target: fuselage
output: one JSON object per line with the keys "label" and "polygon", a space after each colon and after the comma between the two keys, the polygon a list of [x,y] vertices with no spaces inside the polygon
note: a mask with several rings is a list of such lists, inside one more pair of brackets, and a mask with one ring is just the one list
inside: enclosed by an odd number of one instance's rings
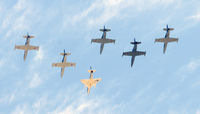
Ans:
{"label": "fuselage", "polygon": [[106,39],[106,31],[103,31],[102,39]]}
{"label": "fuselage", "polygon": [[137,50],[137,44],[134,44],[134,49],[133,47],[132,54],[131,62],[131,66],[132,68],[135,58],[135,54]]}
{"label": "fuselage", "polygon": [[28,49],[30,41],[29,37],[31,36],[27,36],[25,44],[25,48],[26,46],[24,53],[24,61],[25,61],[28,53]]}
{"label": "fuselage", "polygon": [[[61,67],[61,78],[63,78],[65,67]],[[62,63],[66,63],[66,57],[65,53],[64,53],[62,61]]]}
{"label": "fuselage", "polygon": [[91,71],[90,76],[90,78],[88,79],[93,79],[93,71]]}
{"label": "fuselage", "polygon": [[169,28],[167,28],[167,32],[166,33],[165,38],[169,38],[170,34]]}

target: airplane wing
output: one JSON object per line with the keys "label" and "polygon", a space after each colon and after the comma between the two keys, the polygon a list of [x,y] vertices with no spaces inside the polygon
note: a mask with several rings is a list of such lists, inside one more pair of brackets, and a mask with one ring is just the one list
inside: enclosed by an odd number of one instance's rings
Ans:
{"label": "airplane wing", "polygon": [[15,45],[15,49],[25,50],[26,48],[26,46],[24,45]]}
{"label": "airplane wing", "polygon": [[101,81],[101,78],[95,78],[97,79],[92,79],[93,83],[92,82],[92,86],[95,86],[96,88],[96,84]]}
{"label": "airplane wing", "polygon": [[102,39],[92,39],[91,42],[100,43],[102,43]]}
{"label": "airplane wing", "polygon": [[165,42],[165,38],[157,38],[159,39],[155,39],[155,42]]}
{"label": "airplane wing", "polygon": [[168,40],[168,42],[178,42],[178,38],[171,38],[171,36]]}
{"label": "airplane wing", "polygon": [[178,42],[178,38],[157,38],[159,39],[155,39],[155,42]]}
{"label": "airplane wing", "polygon": [[106,38],[105,40],[104,38],[105,42],[106,43],[115,43],[115,40]]}
{"label": "airplane wing", "polygon": [[100,43],[115,43],[115,40],[111,39],[92,39],[91,42]]}
{"label": "airplane wing", "polygon": [[122,56],[125,56],[123,55],[128,56],[132,56],[133,55],[132,51],[128,51],[130,52],[123,52]]}
{"label": "airplane wing", "polygon": [[138,51],[135,53],[135,56],[146,55],[146,52]]}
{"label": "airplane wing", "polygon": [[39,50],[39,46],[30,46],[32,45],[28,46],[28,50],[37,50],[38,51]]}
{"label": "airplane wing", "polygon": [[91,86],[90,85],[90,82],[89,84],[90,80],[88,79],[81,79],[81,82],[87,87]]}
{"label": "airplane wing", "polygon": [[90,88],[91,86],[95,86],[96,88],[96,84],[101,81],[101,78],[97,78],[95,79],[81,79],[81,81],[86,87]]}
{"label": "airplane wing", "polygon": [[67,62],[68,63],[54,63],[53,62],[52,67],[69,67],[76,66],[76,64],[75,63],[71,63]]}

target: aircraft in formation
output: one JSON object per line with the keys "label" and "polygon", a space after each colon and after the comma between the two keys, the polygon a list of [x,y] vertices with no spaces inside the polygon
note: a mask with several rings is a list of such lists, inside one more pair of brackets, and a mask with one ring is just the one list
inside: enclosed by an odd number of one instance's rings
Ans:
{"label": "aircraft in formation", "polygon": [[32,36],[27,33],[28,34],[22,37],[27,39],[26,40],[25,45],[15,45],[15,49],[24,50],[24,61],[25,61],[29,50],[37,50],[38,51],[39,50],[39,46],[34,46],[30,45],[30,39],[35,37],[33,36]]}
{"label": "aircraft in formation", "polygon": [[167,32],[166,33],[166,34],[164,38],[161,38],[155,39],[155,42],[160,42],[164,43],[163,52],[164,54],[166,51],[166,50],[168,43],[173,42],[177,42],[178,44],[178,38],[171,38],[170,35],[170,31],[173,31],[175,29],[173,28],[169,28],[167,24],[166,28],[162,29]]}
{"label": "aircraft in formation", "polygon": [[91,43],[95,42],[93,43],[101,43],[100,48],[100,53],[101,55],[104,47],[104,44],[109,43],[115,43],[115,40],[114,39],[110,39],[106,38],[107,32],[111,31],[111,29],[106,29],[104,25],[104,28],[99,30],[103,32],[103,33],[101,38],[99,39],[93,39],[92,38]]}
{"label": "aircraft in formation", "polygon": [[134,42],[131,42],[129,43],[134,45],[134,46],[132,51],[124,52],[123,52],[122,56],[131,56],[132,57],[131,60],[131,67],[132,67],[136,56],[144,55],[145,57],[146,53],[146,52],[141,51],[137,51],[137,45],[140,44],[141,44],[141,42],[137,42],[134,38]]}
{"label": "aircraft in formation", "polygon": [[93,79],[93,73],[97,71],[96,70],[92,70],[92,67],[89,68],[91,69],[87,71],[91,74],[90,75],[89,79],[81,79],[81,81],[85,86],[86,88],[87,86],[87,91],[88,95],[89,95],[91,87],[93,86],[96,87],[96,84],[101,81],[101,78],[99,78]]}
{"label": "aircraft in formation", "polygon": [[[27,33],[28,34],[22,37],[27,39],[26,40],[25,45],[15,45],[15,49],[24,50],[24,61],[25,61],[29,50],[39,50],[39,46],[33,46],[29,44],[31,38],[34,38],[34,36],[32,36]],[[137,45],[140,44],[141,44],[141,42],[137,42],[134,38],[134,42],[131,42],[129,43],[134,45],[134,46],[132,50],[133,51],[123,52],[122,56],[131,56],[131,67],[133,66],[135,59],[136,56],[144,55],[145,57],[146,53],[147,52],[141,51],[137,51]],[[106,29],[104,25],[104,28],[99,30],[103,32],[103,33],[102,37],[99,39],[93,39],[92,38],[91,43],[99,43],[101,44],[100,49],[100,53],[101,55],[104,47],[104,44],[109,43],[115,43],[115,41],[114,39],[110,39],[106,38],[107,32],[111,31],[111,29]],[[164,38],[155,39],[155,42],[163,42],[164,44],[163,53],[165,53],[167,46],[168,43],[173,42],[178,42],[178,38],[171,38],[170,35],[170,31],[174,30],[174,28],[169,28],[168,25],[162,30],[166,31],[166,34]],[[52,63],[52,67],[61,67],[61,79],[63,78],[64,72],[65,67],[71,67],[76,66],[76,63],[66,62],[68,54],[69,55],[71,55],[71,53],[66,53],[64,49],[64,53],[60,53],[60,55],[63,55],[63,58],[61,63]],[[81,81],[87,88],[87,92],[89,95],[91,87],[94,86],[96,87],[96,84],[101,81],[101,78],[99,78],[93,79],[93,73],[97,71],[96,70],[92,70],[92,67],[89,68],[91,69],[87,71],[91,74],[90,75],[89,79],[81,79]]]}
{"label": "aircraft in formation", "polygon": [[65,53],[65,51],[64,49],[64,53],[60,53],[60,55],[63,55],[63,58],[61,63],[52,63],[52,67],[61,67],[61,78],[63,78],[64,71],[65,67],[73,67],[74,66],[75,68],[76,64],[77,63],[66,62],[68,54],[69,55],[71,55],[71,53]]}

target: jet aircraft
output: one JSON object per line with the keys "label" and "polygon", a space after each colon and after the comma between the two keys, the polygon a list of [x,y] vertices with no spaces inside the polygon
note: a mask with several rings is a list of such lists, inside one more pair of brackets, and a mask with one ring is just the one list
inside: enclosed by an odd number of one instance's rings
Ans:
{"label": "jet aircraft", "polygon": [[171,38],[170,35],[170,31],[173,31],[175,29],[173,28],[169,28],[167,24],[166,28],[162,29],[165,31],[166,31],[166,33],[165,38],[161,38],[155,39],[155,42],[163,42],[164,43],[163,52],[164,53],[165,53],[167,48],[167,44],[171,42],[178,42],[178,38]]}
{"label": "jet aircraft", "polygon": [[15,45],[15,49],[24,50],[24,61],[25,61],[29,50],[37,50],[38,51],[39,50],[39,46],[34,46],[30,45],[30,39],[35,37],[33,36],[32,36],[27,33],[28,34],[22,37],[27,39],[26,40],[25,45]]}
{"label": "jet aircraft", "polygon": [[91,87],[93,86],[96,87],[96,84],[101,81],[101,78],[99,78],[93,79],[93,73],[97,71],[96,70],[92,70],[92,67],[89,68],[91,69],[87,71],[90,73],[90,78],[88,79],[81,79],[81,81],[85,86],[86,88],[87,86],[87,91],[88,95],[89,95]]}
{"label": "jet aircraft", "polygon": [[131,67],[132,67],[136,56],[144,55],[145,57],[146,53],[147,52],[137,51],[137,45],[140,44],[141,44],[141,42],[137,42],[134,38],[134,42],[131,42],[129,43],[134,45],[134,46],[133,50],[128,52],[123,52],[122,56],[125,56],[123,55],[127,56],[131,56],[132,57],[131,60]]}
{"label": "jet aircraft", "polygon": [[61,67],[61,78],[63,78],[64,71],[65,67],[69,67],[76,66],[76,63],[66,62],[67,58],[66,56],[71,55],[71,53],[65,53],[65,51],[64,49],[64,53],[60,53],[60,55],[63,55],[63,58],[61,63],[52,63],[52,67]]}
{"label": "jet aircraft", "polygon": [[101,55],[104,47],[104,44],[109,43],[115,43],[115,40],[114,39],[110,39],[106,38],[107,32],[111,31],[111,29],[106,29],[104,25],[104,28],[99,30],[103,32],[103,33],[101,38],[99,39],[93,39],[92,38],[91,43],[95,42],[93,43],[101,43],[100,48],[100,53]]}

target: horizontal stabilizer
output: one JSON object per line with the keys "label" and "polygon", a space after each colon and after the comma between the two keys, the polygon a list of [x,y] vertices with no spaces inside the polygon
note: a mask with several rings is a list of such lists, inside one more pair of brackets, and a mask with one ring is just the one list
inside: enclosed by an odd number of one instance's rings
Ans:
{"label": "horizontal stabilizer", "polygon": [[104,32],[108,32],[112,30],[110,29],[100,29],[100,31]]}
{"label": "horizontal stabilizer", "polygon": [[129,44],[141,44],[141,42],[132,42]]}
{"label": "horizontal stabilizer", "polygon": [[97,71],[95,70],[88,70],[89,73],[93,73]]}
{"label": "horizontal stabilizer", "polygon": [[72,54],[70,53],[60,53],[60,55],[67,55],[67,56]]}
{"label": "horizontal stabilizer", "polygon": [[173,28],[163,28],[164,31],[168,31],[166,30],[172,31],[175,29]]}
{"label": "horizontal stabilizer", "polygon": [[25,35],[25,36],[22,37],[24,38],[36,38],[33,36],[29,36]]}

